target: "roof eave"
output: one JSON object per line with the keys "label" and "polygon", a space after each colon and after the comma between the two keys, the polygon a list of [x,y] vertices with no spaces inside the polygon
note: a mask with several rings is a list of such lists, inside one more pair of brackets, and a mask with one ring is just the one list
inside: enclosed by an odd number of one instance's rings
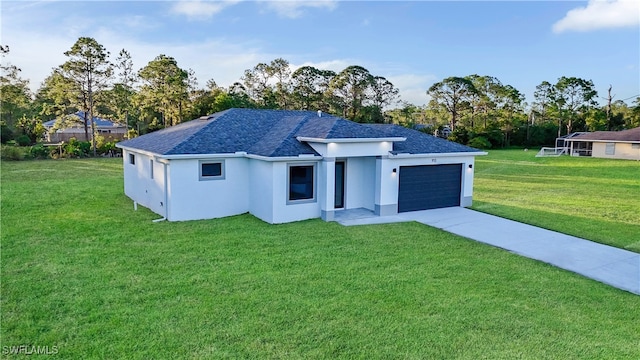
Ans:
{"label": "roof eave", "polygon": [[390,153],[389,156],[391,158],[409,158],[432,157],[449,157],[472,156],[479,156],[486,155],[489,153],[480,151],[474,152],[462,152],[440,153],[422,153],[418,154],[404,153],[400,153],[396,154]]}
{"label": "roof eave", "polygon": [[582,141],[593,142],[606,142],[625,143],[640,143],[640,140],[617,140],[597,139],[585,139],[573,138],[571,139],[565,139],[565,141],[576,142]]}
{"label": "roof eave", "polygon": [[304,137],[300,136],[295,138],[301,142],[327,143],[349,143],[372,142],[388,142],[405,141],[407,137],[394,137],[372,138],[333,138],[325,139],[327,138],[322,138]]}

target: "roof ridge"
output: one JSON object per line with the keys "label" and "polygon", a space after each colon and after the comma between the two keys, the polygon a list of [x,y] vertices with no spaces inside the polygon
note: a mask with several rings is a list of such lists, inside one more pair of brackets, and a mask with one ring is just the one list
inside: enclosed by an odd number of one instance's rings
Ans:
{"label": "roof ridge", "polygon": [[[192,134],[165,152],[166,153],[171,153],[173,150],[187,142],[188,142],[198,134],[201,132],[222,116],[226,115],[226,111],[233,109],[228,109],[221,112],[212,114],[205,119],[196,119],[190,120],[186,122],[180,124],[188,124],[195,121],[209,122],[203,126]],[[217,114],[219,114],[219,116],[212,117]],[[170,129],[173,127],[165,128],[166,129]]]}
{"label": "roof ridge", "polygon": [[[286,141],[291,137],[292,138],[296,138],[292,136],[294,135],[305,125],[310,118],[309,114],[304,115],[303,111],[294,111],[300,113],[300,115],[287,115],[290,116],[298,116],[302,117],[301,121],[298,122],[286,135],[283,139],[283,140],[279,142],[278,146],[273,150],[269,156],[270,156],[275,153],[277,153],[280,149],[284,147]],[[266,132],[265,134],[262,136],[266,136]],[[297,138],[296,141],[298,141]]]}

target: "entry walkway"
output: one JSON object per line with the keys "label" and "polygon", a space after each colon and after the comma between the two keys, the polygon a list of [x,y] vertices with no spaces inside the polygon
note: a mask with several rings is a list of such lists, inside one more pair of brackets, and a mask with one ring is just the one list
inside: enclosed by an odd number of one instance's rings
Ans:
{"label": "entry walkway", "polygon": [[360,213],[355,217],[344,216],[336,221],[345,226],[415,221],[458,235],[507,250],[516,254],[548,263],[629,292],[640,295],[640,254],[552,231],[460,207],[447,208],[412,212],[389,216],[373,216],[365,217]]}

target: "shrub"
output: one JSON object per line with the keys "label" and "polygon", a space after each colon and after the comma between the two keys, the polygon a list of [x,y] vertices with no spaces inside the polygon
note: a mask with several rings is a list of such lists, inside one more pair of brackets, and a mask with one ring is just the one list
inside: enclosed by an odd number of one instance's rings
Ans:
{"label": "shrub", "polygon": [[30,157],[36,159],[45,159],[50,158],[50,149],[49,149],[41,144],[38,144],[31,147],[29,153],[30,153]]}
{"label": "shrub", "polygon": [[0,127],[0,143],[5,144],[9,141],[13,140],[14,136],[13,131],[7,126],[3,124]]}
{"label": "shrub", "polygon": [[15,139],[17,144],[20,146],[27,146],[31,144],[31,140],[29,137],[29,136],[23,134],[19,136]]}
{"label": "shrub", "polygon": [[63,147],[63,156],[71,158],[80,157],[87,157],[91,150],[91,143],[87,141],[79,141],[75,138],[71,138]]}
{"label": "shrub", "polygon": [[488,149],[492,147],[492,145],[490,141],[486,138],[482,136],[477,136],[470,140],[467,145],[473,147],[473,148],[484,149]]}
{"label": "shrub", "polygon": [[13,146],[2,146],[0,150],[0,156],[2,160],[23,160],[25,157],[25,152],[24,148]]}

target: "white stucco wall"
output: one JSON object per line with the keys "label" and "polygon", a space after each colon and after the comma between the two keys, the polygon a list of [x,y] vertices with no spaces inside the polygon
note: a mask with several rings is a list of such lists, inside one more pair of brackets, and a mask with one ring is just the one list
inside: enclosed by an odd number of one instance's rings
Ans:
{"label": "white stucco wall", "polygon": [[376,141],[374,142],[369,142],[351,143],[353,142],[317,143],[309,142],[309,145],[313,147],[316,151],[324,157],[338,158],[370,156],[382,156],[387,154],[393,149],[393,142],[387,141]]}
{"label": "white stucco wall", "polygon": [[169,209],[168,220],[176,221],[217,218],[245,213],[249,211],[249,159],[242,157],[207,159],[207,161],[217,161],[224,160],[224,179],[208,180],[200,180],[200,163],[198,159],[170,160],[169,183],[168,187],[169,195]]}
{"label": "white stucco wall", "polygon": [[606,155],[606,146],[607,142],[593,142],[592,153],[592,157],[605,158],[621,159],[634,160],[640,160],[640,148],[634,150],[631,143],[615,143],[615,155]]}
{"label": "white stucco wall", "polygon": [[345,209],[364,208],[374,210],[376,169],[376,162],[375,157],[354,157],[346,159],[346,166]]}
{"label": "white stucco wall", "polygon": [[[159,215],[164,216],[165,212],[164,193],[164,169],[163,164],[159,163],[154,157],[144,154],[123,150],[124,191],[126,195],[139,204],[148,208]],[[135,164],[130,164],[130,154],[135,155]],[[153,180],[151,177],[151,164],[153,164]]]}
{"label": "white stucco wall", "polygon": [[[318,199],[318,180],[320,176],[325,176],[320,167],[317,161],[306,161],[286,162],[273,162],[273,219],[272,223],[282,223],[302,220],[316,218],[320,218],[320,205]],[[315,201],[304,201],[297,203],[292,203],[287,201],[288,197],[288,165],[297,165],[316,164],[315,188],[316,196]]]}
{"label": "white stucco wall", "polygon": [[273,162],[250,159],[249,166],[249,209],[250,213],[268,223],[273,223],[273,214],[274,210],[273,201]]}
{"label": "white stucco wall", "polygon": [[[473,194],[473,180],[475,168],[474,156],[444,156],[440,157],[434,156],[429,157],[394,157],[377,159],[376,166],[376,171],[380,173],[380,179],[375,181],[381,181],[380,190],[380,195],[376,197],[376,205],[387,206],[393,204],[397,205],[399,185],[399,167],[404,166],[427,165],[461,164],[462,168],[462,174],[461,185],[462,189],[460,202],[462,206],[469,206],[466,202],[470,200]],[[397,168],[397,172],[393,173],[393,168]],[[472,165],[471,169],[468,165]]]}

